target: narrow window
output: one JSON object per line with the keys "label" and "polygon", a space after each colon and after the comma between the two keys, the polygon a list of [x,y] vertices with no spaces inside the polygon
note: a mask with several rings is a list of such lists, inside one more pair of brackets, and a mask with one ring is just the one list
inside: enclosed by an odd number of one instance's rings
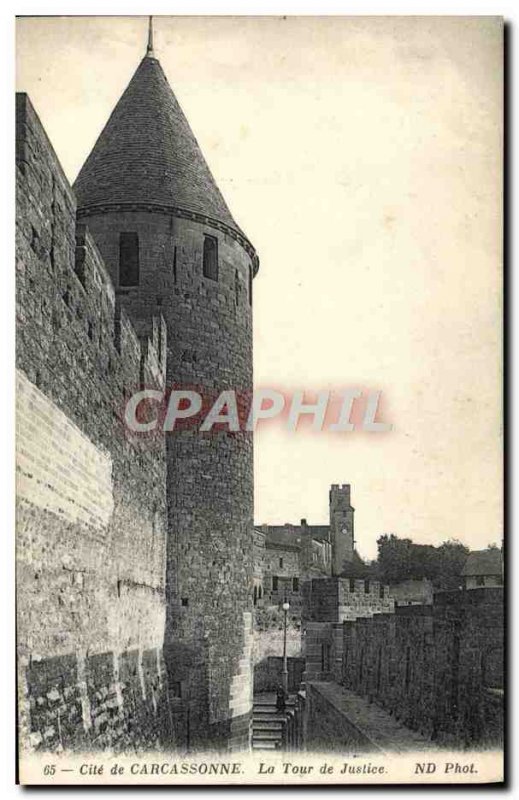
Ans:
{"label": "narrow window", "polygon": [[206,277],[216,281],[218,280],[218,241],[214,236],[205,235],[204,239],[203,258],[203,275]]}
{"label": "narrow window", "polygon": [[182,598],[181,603],[182,607],[188,607],[188,598]]}
{"label": "narrow window", "polygon": [[323,643],[321,646],[321,672],[330,672],[330,643]]}
{"label": "narrow window", "polygon": [[277,591],[278,589],[278,578],[277,576],[273,576],[272,581],[272,589],[273,591]]}
{"label": "narrow window", "polygon": [[283,558],[280,558],[279,560],[279,564],[280,568],[283,568]]}
{"label": "narrow window", "polygon": [[121,232],[119,242],[119,286],[126,287],[138,286],[139,282],[139,245],[138,234],[134,232]]}
{"label": "narrow window", "polygon": [[253,274],[252,265],[250,265],[248,279],[249,277],[249,288],[248,295],[249,303],[252,307],[252,302],[253,280]]}
{"label": "narrow window", "polygon": [[299,581],[298,577],[294,577],[293,580],[293,590],[294,592],[298,592],[299,590]]}

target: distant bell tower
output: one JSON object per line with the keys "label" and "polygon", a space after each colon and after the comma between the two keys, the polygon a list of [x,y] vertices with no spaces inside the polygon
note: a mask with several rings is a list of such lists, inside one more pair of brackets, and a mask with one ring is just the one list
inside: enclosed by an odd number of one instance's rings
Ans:
{"label": "distant bell tower", "polygon": [[[139,334],[144,334],[153,314],[162,313],[167,326],[167,386],[181,389],[198,388],[212,398],[229,389],[248,394],[252,389],[252,281],[258,269],[257,253],[232,216],[158,60],[150,22],[146,52],[74,183],[79,219],[88,226],[111,273],[118,298]],[[178,738],[194,749],[248,747],[252,701],[253,442],[252,433],[221,430],[202,433],[193,427],[166,433],[168,528],[167,561],[167,615],[164,649]]]}
{"label": "distant bell tower", "polygon": [[343,572],[346,562],[351,562],[353,559],[355,543],[354,536],[354,509],[351,505],[350,484],[339,485],[335,484],[331,486],[329,495],[330,535],[332,550],[332,575],[337,576]]}

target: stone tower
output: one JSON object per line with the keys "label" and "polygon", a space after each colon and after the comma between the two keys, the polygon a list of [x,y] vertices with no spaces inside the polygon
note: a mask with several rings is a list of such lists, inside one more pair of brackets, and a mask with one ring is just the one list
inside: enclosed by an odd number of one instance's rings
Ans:
{"label": "stone tower", "polygon": [[350,490],[350,484],[340,485],[331,485],[329,496],[330,534],[332,549],[332,573],[335,577],[343,572],[345,563],[353,560],[355,542],[354,537],[354,509],[351,505]]}
{"label": "stone tower", "polygon": [[[118,297],[141,336],[155,313],[163,314],[167,327],[167,386],[197,388],[215,395],[225,389],[252,390],[252,280],[259,266],[256,252],[232,217],[154,52],[150,25],[148,49],[79,174],[75,184],[79,219],[88,226],[112,275]],[[172,713],[179,736],[191,747],[240,747],[248,744],[252,698],[251,639],[253,516],[253,446],[251,433],[201,432],[193,428],[166,433],[168,522],[166,656]]]}

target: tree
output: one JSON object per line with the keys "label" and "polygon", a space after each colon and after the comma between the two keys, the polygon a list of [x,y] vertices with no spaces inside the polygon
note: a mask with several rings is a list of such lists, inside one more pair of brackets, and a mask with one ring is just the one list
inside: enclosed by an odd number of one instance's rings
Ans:
{"label": "tree", "polygon": [[376,572],[379,580],[384,583],[395,583],[410,579],[421,579],[426,578],[432,581],[435,588],[453,588],[458,585],[461,572],[469,551],[463,544],[455,540],[447,541],[438,546],[414,544],[411,539],[402,539],[393,534],[384,534],[377,540],[378,554],[376,565]]}
{"label": "tree", "polygon": [[448,540],[438,547],[439,570],[436,582],[437,588],[457,588],[463,567],[469,553],[469,549],[459,541],[455,540]]}
{"label": "tree", "polygon": [[342,577],[346,577],[358,579],[369,579],[374,577],[373,573],[373,569],[371,565],[366,564],[356,551],[354,551],[352,560],[344,562],[340,575]]}

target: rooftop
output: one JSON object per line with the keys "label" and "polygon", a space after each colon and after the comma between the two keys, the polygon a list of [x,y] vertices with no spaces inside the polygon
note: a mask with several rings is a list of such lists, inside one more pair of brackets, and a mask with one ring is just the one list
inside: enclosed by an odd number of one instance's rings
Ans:
{"label": "rooftop", "polygon": [[461,574],[465,576],[492,575],[497,575],[501,576],[502,572],[502,554],[500,549],[496,548],[492,548],[480,551],[474,551],[469,553]]}
{"label": "rooftop", "polygon": [[171,207],[214,219],[244,236],[231,214],[223,197],[219,190],[186,118],[152,49],[148,50],[114,109],[78,176],[74,186],[79,208],[84,210],[106,205],[141,204]]}

